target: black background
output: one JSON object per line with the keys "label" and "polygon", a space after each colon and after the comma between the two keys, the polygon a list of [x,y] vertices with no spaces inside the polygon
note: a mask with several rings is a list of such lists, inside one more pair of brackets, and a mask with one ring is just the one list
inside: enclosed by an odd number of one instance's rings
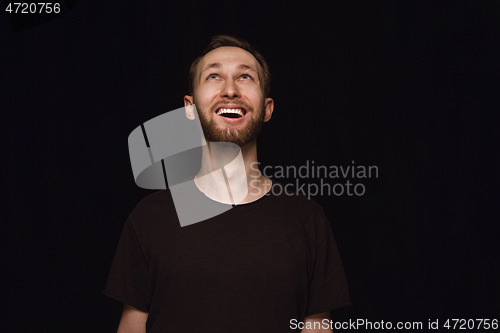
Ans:
{"label": "black background", "polygon": [[[2,332],[116,332],[121,312],[121,303],[101,295],[125,218],[142,198],[154,192],[135,186],[126,142],[131,131],[150,119],[183,106],[189,65],[216,33],[234,34],[255,43],[265,56],[272,74],[271,95],[275,101],[275,112],[257,140],[260,166],[300,166],[313,159],[316,165],[378,165],[379,177],[360,181],[367,187],[364,196],[314,196],[329,217],[341,254],[354,306],[332,311],[334,320],[419,321],[453,318],[499,318],[498,185],[499,156],[497,127],[500,63],[500,1],[351,1],[291,3],[214,1],[209,2],[137,1],[84,1],[51,21],[14,32],[5,13],[1,15],[1,35],[2,193],[2,290]],[[345,180],[325,179],[332,184]],[[301,182],[318,183],[318,178]]]}

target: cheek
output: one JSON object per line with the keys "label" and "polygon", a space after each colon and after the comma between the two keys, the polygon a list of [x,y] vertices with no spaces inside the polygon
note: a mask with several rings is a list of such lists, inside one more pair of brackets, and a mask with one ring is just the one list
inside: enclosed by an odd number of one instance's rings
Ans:
{"label": "cheek", "polygon": [[214,85],[210,86],[206,86],[199,90],[198,92],[199,100],[203,102],[204,103],[211,103],[215,97],[216,98],[219,95],[220,89]]}
{"label": "cheek", "polygon": [[197,103],[205,108],[209,107],[212,103],[214,96],[216,96],[217,95],[212,92],[211,92],[206,89],[200,89],[196,92],[196,96],[194,99]]}
{"label": "cheek", "polygon": [[254,106],[261,106],[264,100],[262,94],[258,93],[253,93],[253,94],[248,96],[249,100],[251,101]]}
{"label": "cheek", "polygon": [[251,86],[241,86],[239,89],[240,93],[250,100],[254,103],[261,100],[263,96],[262,92],[259,87]]}

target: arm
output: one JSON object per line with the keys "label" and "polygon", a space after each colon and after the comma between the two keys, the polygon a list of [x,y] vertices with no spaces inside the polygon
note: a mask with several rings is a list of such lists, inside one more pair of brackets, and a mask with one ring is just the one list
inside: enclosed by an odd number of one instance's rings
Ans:
{"label": "arm", "polygon": [[[325,312],[309,316],[305,318],[304,325],[304,329],[300,332],[303,333],[333,333],[332,329],[329,327],[325,329],[324,326],[327,326],[322,322],[323,318],[328,320],[328,325],[330,322],[330,312],[328,311],[329,312]],[[309,326],[314,327],[314,326],[315,321],[316,322],[320,324],[316,324],[316,328],[309,329],[305,327]],[[312,323],[308,326],[307,323]]]}
{"label": "arm", "polygon": [[117,333],[146,333],[146,322],[148,317],[148,313],[139,310],[129,305],[124,303],[123,311],[122,314]]}

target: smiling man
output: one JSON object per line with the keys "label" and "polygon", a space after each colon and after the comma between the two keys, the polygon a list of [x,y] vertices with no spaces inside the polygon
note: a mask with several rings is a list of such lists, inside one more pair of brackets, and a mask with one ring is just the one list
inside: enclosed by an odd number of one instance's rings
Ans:
{"label": "smiling man", "polygon": [[[274,110],[274,101],[270,97],[270,73],[263,56],[244,40],[226,35],[214,37],[201,56],[192,63],[189,75],[189,94],[184,97],[186,117],[192,120],[199,119],[204,135],[200,172],[193,178],[192,186],[207,202],[231,208],[219,215],[185,227],[179,225],[170,190],[162,190],[148,196],[139,203],[126,221],[111,269],[104,294],[125,303],[118,329],[118,333],[201,332],[273,332],[331,332],[330,310],[351,304],[343,267],[329,223],[322,209],[316,202],[296,193],[292,195],[274,194],[271,186],[274,182],[263,176],[257,168],[257,138],[264,123],[270,120]],[[234,148],[217,145],[228,141],[240,148],[244,163],[224,163],[224,178],[213,177],[215,157],[234,156]]]}

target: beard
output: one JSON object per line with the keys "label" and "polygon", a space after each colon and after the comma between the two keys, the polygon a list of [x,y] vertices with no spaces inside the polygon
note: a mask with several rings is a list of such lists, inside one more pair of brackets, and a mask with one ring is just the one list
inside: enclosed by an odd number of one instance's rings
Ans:
{"label": "beard", "polygon": [[[224,103],[219,103],[211,108],[208,113],[198,107],[195,101],[196,108],[200,122],[206,141],[217,142],[230,142],[236,144],[241,147],[256,139],[260,133],[263,125],[263,120],[265,116],[264,108],[265,106],[264,101],[258,110],[256,110],[256,118],[250,117],[249,123],[243,128],[232,128],[232,126],[228,125],[219,126],[215,121],[214,117],[209,118],[211,114],[215,116],[215,108]],[[245,105],[248,114],[253,110]]]}

